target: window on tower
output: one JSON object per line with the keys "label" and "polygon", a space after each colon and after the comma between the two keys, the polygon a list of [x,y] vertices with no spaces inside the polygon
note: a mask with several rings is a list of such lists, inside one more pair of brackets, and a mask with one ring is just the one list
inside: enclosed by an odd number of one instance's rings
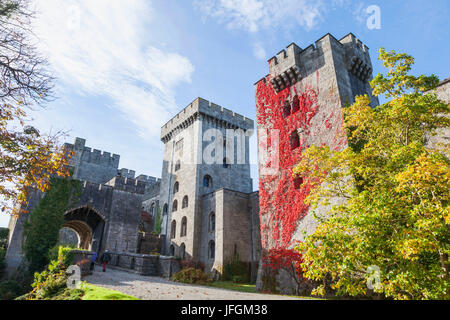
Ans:
{"label": "window on tower", "polygon": [[188,196],[185,196],[183,199],[182,204],[182,208],[187,208],[188,206]]}
{"label": "window on tower", "polygon": [[288,117],[291,113],[291,107],[289,101],[285,101],[282,108],[282,117],[284,118]]}
{"label": "window on tower", "polygon": [[177,207],[178,203],[177,200],[174,200],[172,207],[172,212],[176,212],[177,211]]}
{"label": "window on tower", "polygon": [[300,141],[299,136],[297,130],[296,130],[292,132],[290,138],[290,144],[291,150],[298,149],[296,148],[300,147]]}
{"label": "window on tower", "polygon": [[212,187],[212,178],[208,175],[207,174],[204,178],[203,183],[204,187],[208,188],[211,187]]}
{"label": "window on tower", "polygon": [[300,108],[300,102],[298,96],[296,95],[293,99],[292,109],[292,113],[296,113]]}

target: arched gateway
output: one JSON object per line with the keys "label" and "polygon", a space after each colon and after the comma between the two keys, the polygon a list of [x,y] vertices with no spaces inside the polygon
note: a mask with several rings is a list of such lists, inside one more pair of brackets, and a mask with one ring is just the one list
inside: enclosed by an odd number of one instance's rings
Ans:
{"label": "arched gateway", "polygon": [[79,248],[84,250],[99,251],[103,236],[105,223],[106,221],[105,217],[96,210],[88,206],[83,206],[67,211],[64,215],[64,219],[65,221],[62,227],[71,229],[77,233],[79,237]]}

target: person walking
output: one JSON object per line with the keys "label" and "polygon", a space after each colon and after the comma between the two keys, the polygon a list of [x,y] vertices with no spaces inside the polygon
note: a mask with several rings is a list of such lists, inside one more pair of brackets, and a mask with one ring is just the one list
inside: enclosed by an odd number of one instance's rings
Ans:
{"label": "person walking", "polygon": [[90,269],[92,271],[94,271],[95,265],[95,263],[97,259],[97,252],[94,252],[93,257],[92,255]]}
{"label": "person walking", "polygon": [[106,267],[107,263],[111,260],[111,256],[108,250],[106,250],[102,255],[100,259],[103,264],[103,272],[107,271],[106,270]]}

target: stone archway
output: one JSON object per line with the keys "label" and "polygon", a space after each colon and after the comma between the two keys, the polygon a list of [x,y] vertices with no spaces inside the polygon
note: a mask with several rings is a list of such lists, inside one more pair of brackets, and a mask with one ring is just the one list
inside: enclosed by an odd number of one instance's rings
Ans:
{"label": "stone archway", "polygon": [[74,230],[79,235],[79,248],[85,250],[98,251],[101,249],[101,245],[105,223],[106,221],[103,215],[94,209],[88,206],[85,206],[73,209],[66,212],[64,216],[65,221],[62,227]]}

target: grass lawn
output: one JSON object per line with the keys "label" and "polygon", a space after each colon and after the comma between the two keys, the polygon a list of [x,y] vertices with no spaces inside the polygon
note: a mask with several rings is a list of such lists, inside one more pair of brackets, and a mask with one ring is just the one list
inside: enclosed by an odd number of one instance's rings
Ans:
{"label": "grass lawn", "polygon": [[235,283],[231,281],[217,281],[207,285],[211,287],[212,287],[225,289],[250,293],[258,293],[256,290],[256,285],[248,284],[241,284]]}
{"label": "grass lawn", "polygon": [[[254,284],[241,284],[235,283],[231,281],[217,281],[206,285],[212,287],[225,289],[237,291],[249,293],[252,293],[265,294],[256,290],[256,285]],[[290,295],[280,295],[282,296],[312,300],[321,300],[323,299],[312,297],[302,297]],[[281,294],[277,294],[275,295],[279,295]]]}
{"label": "grass lawn", "polygon": [[82,298],[82,300],[140,300],[138,298],[124,294],[120,292],[100,287],[87,283],[83,283],[82,288],[85,293]]}

